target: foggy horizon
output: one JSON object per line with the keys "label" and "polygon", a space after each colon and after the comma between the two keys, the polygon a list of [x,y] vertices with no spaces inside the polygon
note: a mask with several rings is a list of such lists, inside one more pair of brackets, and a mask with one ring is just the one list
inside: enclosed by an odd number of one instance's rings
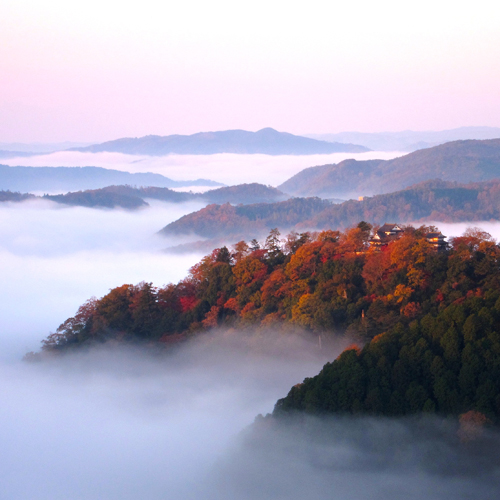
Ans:
{"label": "foggy horizon", "polygon": [[[174,135],[189,136],[199,134],[203,134],[224,131],[242,130],[252,132],[256,132],[263,129],[273,127],[263,126],[265,127],[250,129],[246,128],[230,129],[197,130],[187,133],[182,133],[175,131],[163,134],[150,132],[140,135],[118,136],[103,136],[92,141],[82,141],[77,138],[70,139],[62,137],[56,140],[46,141],[27,140],[23,141],[4,141],[0,136],[0,149],[4,149],[7,145],[9,150],[18,150],[16,146],[22,147],[21,152],[27,146],[34,145],[34,152],[47,153],[62,151],[75,147],[82,147],[114,141],[119,139],[134,138],[141,138],[151,136],[155,136],[164,137]],[[379,135],[388,134],[399,135],[409,133],[434,133],[454,131],[469,129],[500,129],[500,122],[495,125],[489,125],[479,124],[473,125],[465,123],[449,129],[425,128],[420,129],[411,127],[399,129],[368,130],[358,129],[345,129],[310,131],[304,131],[300,133],[294,132],[284,129],[277,131],[304,137],[310,137],[322,140],[319,136],[347,134],[356,134]],[[47,147],[53,145],[53,150]]]}

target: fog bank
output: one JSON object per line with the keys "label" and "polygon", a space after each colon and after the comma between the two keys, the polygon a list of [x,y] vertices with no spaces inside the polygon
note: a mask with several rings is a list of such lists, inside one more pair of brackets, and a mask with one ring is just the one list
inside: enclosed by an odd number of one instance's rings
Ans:
{"label": "fog bank", "polygon": [[269,341],[227,331],[200,337],[163,355],[128,347],[106,346],[37,363],[0,364],[0,390],[4,398],[0,410],[0,443],[4,459],[0,475],[3,496],[13,500],[101,500],[184,499],[231,500],[300,500],[311,497],[317,500],[454,499],[497,499],[499,483],[498,433],[486,430],[478,441],[463,443],[457,438],[457,423],[435,419],[302,418],[280,425],[265,419],[250,427],[256,414],[271,412],[277,399],[285,395],[293,384],[317,373],[326,359],[334,359],[346,344],[343,340],[327,353],[319,350],[316,343],[300,337],[269,334]]}
{"label": "fog bank", "polygon": [[120,210],[103,210],[79,207],[65,207],[43,199],[19,203],[0,203],[0,271],[3,278],[3,285],[0,290],[0,358],[19,359],[28,350],[38,350],[41,341],[63,321],[74,314],[80,305],[92,296],[100,297],[112,288],[126,283],[151,282],[156,286],[178,281],[186,276],[189,268],[201,259],[200,253],[177,255],[164,254],[161,249],[179,242],[156,236],[156,232],[166,224],[191,211],[200,208],[202,204],[169,204],[152,201],[152,207],[133,212]]}
{"label": "fog bank", "polygon": [[[297,380],[316,373],[328,357],[314,344],[292,337],[278,337],[269,345],[241,340],[232,333],[201,338],[162,357],[130,348],[103,348],[38,363],[0,364],[0,390],[3,396],[0,411],[0,444],[4,458],[0,474],[3,497],[12,500],[121,499],[193,499],[208,498],[218,494],[217,487],[211,483],[217,461],[224,457],[233,438],[254,420],[255,414],[271,411],[275,402]],[[342,347],[331,353],[327,356],[335,356]]]}
{"label": "fog bank", "polygon": [[266,420],[258,422],[253,428],[245,432],[232,446],[231,451],[219,461],[214,480],[220,495],[209,498],[251,500],[260,498],[297,500],[312,498],[319,500],[335,499],[340,500],[418,500],[422,499],[439,500],[473,499],[490,500],[497,499],[500,486],[500,460],[497,449],[500,444],[499,430],[486,429],[474,440],[466,442],[459,440],[457,420],[422,416],[396,419],[365,417],[307,417],[302,416],[279,422]]}

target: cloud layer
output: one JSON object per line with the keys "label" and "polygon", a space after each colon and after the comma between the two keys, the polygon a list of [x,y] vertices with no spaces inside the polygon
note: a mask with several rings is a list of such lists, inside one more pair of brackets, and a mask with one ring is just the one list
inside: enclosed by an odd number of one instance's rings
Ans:
{"label": "cloud layer", "polygon": [[4,159],[1,163],[12,166],[97,166],[125,171],[132,173],[145,172],[154,172],[176,180],[194,180],[200,178],[209,179],[230,185],[257,182],[267,185],[279,185],[303,169],[312,166],[335,163],[352,157],[359,160],[380,159],[389,159],[406,154],[397,152],[340,153],[325,155],[315,155],[295,156],[289,155],[274,156],[258,154],[252,155],[225,154],[203,155],[171,155],[160,157],[134,156],[117,153],[99,153],[60,152],[52,154],[23,158]]}
{"label": "cloud layer", "polygon": [[10,499],[96,499],[188,499],[205,498],[217,492],[210,479],[217,460],[226,454],[229,443],[242,429],[250,424],[257,413],[271,411],[274,403],[296,380],[315,373],[327,359],[315,345],[296,338],[276,338],[270,347],[238,338],[233,333],[204,339],[163,357],[131,349],[103,349],[36,364],[0,364],[0,388],[2,395],[0,444],[4,460],[0,476],[3,494]]}
{"label": "cloud layer", "polygon": [[102,210],[77,207],[65,207],[42,199],[18,204],[0,204],[0,231],[2,235],[0,246],[0,269],[4,285],[0,291],[0,357],[20,357],[28,350],[37,350],[41,339],[68,317],[73,315],[81,304],[91,296],[101,297],[111,288],[127,283],[150,281],[159,286],[182,279],[190,267],[200,259],[201,255],[196,253],[178,256],[164,254],[161,249],[178,242],[158,237],[154,234],[166,224],[191,211],[202,206],[198,204],[176,205],[152,201],[152,207],[135,212],[120,210]]}

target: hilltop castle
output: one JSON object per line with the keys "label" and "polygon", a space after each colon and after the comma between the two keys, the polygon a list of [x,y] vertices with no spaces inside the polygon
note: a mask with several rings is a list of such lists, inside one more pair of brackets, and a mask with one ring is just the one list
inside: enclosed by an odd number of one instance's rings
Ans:
{"label": "hilltop castle", "polygon": [[[395,223],[394,224],[384,223],[375,233],[369,242],[371,248],[380,249],[386,246],[390,242],[400,238],[405,233],[405,228]],[[441,251],[445,249],[447,244],[445,240],[447,238],[440,232],[428,232],[425,236],[428,242],[434,247],[436,251]]]}

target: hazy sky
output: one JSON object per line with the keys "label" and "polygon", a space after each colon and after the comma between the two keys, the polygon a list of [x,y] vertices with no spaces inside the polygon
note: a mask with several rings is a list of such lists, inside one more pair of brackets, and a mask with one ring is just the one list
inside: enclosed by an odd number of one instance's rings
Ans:
{"label": "hazy sky", "polygon": [[265,1],[243,2],[186,0],[182,2],[87,0],[41,2],[34,0],[3,0],[0,5],[0,141],[99,141],[125,136],[181,133],[238,128],[253,130],[268,126],[296,133],[363,131],[444,129],[467,125],[500,126],[500,31],[498,27],[500,4],[489,1],[422,1],[416,2],[352,0],[348,2],[304,2]]}

